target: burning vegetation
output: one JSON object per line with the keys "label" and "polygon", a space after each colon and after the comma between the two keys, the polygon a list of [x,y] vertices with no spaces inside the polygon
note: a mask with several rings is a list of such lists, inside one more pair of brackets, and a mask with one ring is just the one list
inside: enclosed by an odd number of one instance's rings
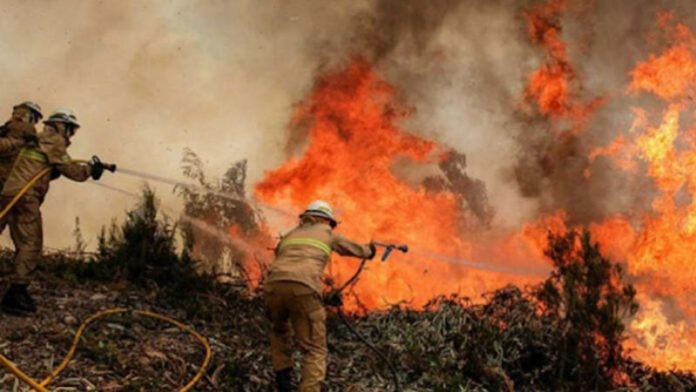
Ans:
{"label": "burning vegetation", "polygon": [[[661,10],[644,43],[651,53],[630,65],[620,90],[594,92],[588,72],[574,60],[583,52],[566,39],[565,22],[588,10],[571,1],[547,0],[525,8],[521,13],[524,37],[540,58],[509,105],[519,129],[515,162],[504,175],[522,198],[534,201],[534,216],[515,228],[501,223],[489,186],[470,171],[467,150],[453,148],[409,122],[420,113],[408,101],[414,82],[391,68],[390,56],[402,49],[398,36],[412,36],[408,51],[427,53],[447,10],[461,4],[444,0],[422,14],[417,4],[390,15],[389,2],[383,0],[347,56],[323,64],[307,97],[295,106],[288,128],[287,161],[269,172],[247,193],[246,160],[234,164],[219,180],[206,177],[201,159],[188,150],[184,158],[184,174],[200,188],[177,188],[186,208],[178,226],[158,219],[154,195],[146,193],[141,206],[127,215],[125,224],[101,235],[99,253],[86,263],[62,258],[55,269],[63,278],[80,284],[117,279],[164,311],[181,315],[220,342],[214,364],[201,390],[267,390],[272,378],[266,346],[267,326],[257,294],[279,232],[295,223],[295,216],[275,216],[277,211],[300,211],[310,201],[321,197],[339,208],[340,232],[356,239],[408,243],[413,252],[394,255],[387,263],[371,262],[344,301],[353,321],[396,365],[401,383],[414,390],[532,391],[597,390],[687,391],[696,389],[696,304],[696,273],[690,262],[696,251],[696,134],[694,96],[696,89],[696,37],[691,28],[673,13]],[[372,362],[373,354],[347,338],[347,330],[330,316],[331,361],[328,375],[331,390],[364,390],[387,389],[386,364]],[[348,280],[358,263],[336,256],[327,269],[327,284],[336,285]],[[126,378],[125,366],[117,373],[102,375],[102,382]],[[173,244],[178,229],[185,240],[182,253]],[[621,118],[620,129],[607,125],[606,117]],[[28,360],[17,359],[30,370],[42,371]],[[155,387],[174,387],[170,378]],[[87,358],[77,367],[88,368],[93,358]],[[228,331],[244,331],[244,340]]]}
{"label": "burning vegetation", "polygon": [[[562,34],[562,15],[571,6],[559,0],[532,7],[524,15],[532,43],[543,49],[544,60],[529,77],[518,115],[529,124],[530,134],[515,174],[521,193],[542,199],[540,218],[518,231],[483,241],[480,234],[490,229],[494,208],[489,204],[485,184],[466,174],[466,155],[402,129],[400,124],[415,112],[395,98],[396,87],[382,79],[370,60],[354,56],[343,69],[320,76],[310,97],[297,107],[291,126],[294,149],[302,152],[268,175],[255,188],[258,200],[297,211],[315,196],[330,200],[341,208],[341,230],[352,237],[367,239],[379,232],[380,239],[408,242],[416,251],[414,256],[398,256],[392,263],[373,265],[353,290],[352,308],[377,309],[398,303],[419,310],[435,295],[451,293],[473,297],[509,283],[527,285],[540,279],[509,273],[518,265],[504,260],[526,259],[531,270],[547,247],[546,232],[558,235],[571,228],[586,227],[611,257],[623,264],[645,307],[630,321],[630,339],[625,344],[634,357],[661,368],[694,369],[693,336],[694,309],[691,299],[694,288],[691,270],[693,204],[692,191],[693,131],[688,124],[693,108],[694,39],[690,29],[663,12],[657,24],[666,49],[635,65],[626,92],[627,99],[640,94],[649,94],[664,102],[663,108],[651,101],[650,109],[632,106],[626,115],[636,117],[630,129],[605,146],[596,144],[589,125],[611,98],[586,96],[580,75],[572,66]],[[619,177],[630,187],[646,186],[654,197],[644,210],[609,211],[595,193],[610,159],[617,165],[608,172],[626,171],[630,177]],[[495,257],[503,259],[497,272],[471,270],[464,260],[494,254],[483,247],[502,249]],[[334,280],[343,281],[352,273],[355,264],[337,258],[328,271]],[[399,166],[406,165],[412,174],[422,171],[430,174],[403,178]]]}
{"label": "burning vegetation", "polygon": [[[626,280],[636,286],[640,311],[635,307],[632,289],[629,310],[614,316],[628,323],[626,342],[618,329],[609,342],[594,336],[598,345],[607,344],[659,369],[696,369],[693,298],[695,281],[690,264],[694,241],[693,157],[694,153],[693,105],[696,40],[690,28],[669,12],[661,11],[648,40],[655,53],[632,65],[624,91],[592,94],[584,86],[585,74],[574,65],[563,31],[564,17],[579,13],[577,4],[561,0],[549,0],[528,8],[522,13],[529,41],[543,54],[539,65],[528,77],[516,114],[525,126],[519,136],[521,147],[514,177],[521,194],[539,200],[538,217],[515,232],[498,229],[485,183],[466,173],[466,155],[402,126],[417,111],[401,101],[398,81],[392,84],[379,74],[387,44],[366,57],[358,55],[349,58],[344,65],[320,74],[309,97],[297,106],[290,125],[292,157],[255,186],[255,196],[262,202],[297,211],[315,197],[328,199],[341,208],[341,231],[355,238],[408,242],[415,251],[409,256],[399,255],[387,264],[373,263],[353,288],[349,308],[365,312],[398,304],[413,309],[423,309],[434,296],[453,293],[472,298],[510,283],[520,286],[538,283],[550,247],[547,237],[587,230],[607,254],[627,271]],[[625,132],[597,128],[597,118],[616,114],[616,107],[625,107],[630,126]],[[328,271],[333,281],[346,281],[356,264],[339,258],[333,261]],[[487,270],[472,270],[470,261],[480,257],[495,259]],[[614,189],[631,194],[618,204],[619,196],[605,194],[609,182]],[[406,28],[394,22],[393,29]],[[614,350],[611,358],[623,356]],[[605,135],[616,134],[612,142]],[[498,233],[492,238],[484,233]]]}
{"label": "burning vegetation", "polygon": [[[628,357],[623,344],[627,336],[625,320],[637,311],[636,290],[626,282],[622,268],[604,257],[588,232],[569,230],[561,234],[548,234],[545,254],[553,266],[549,278],[526,288],[508,285],[487,293],[480,299],[454,295],[435,297],[416,310],[402,305],[350,316],[357,329],[376,343],[378,349],[394,363],[397,375],[406,390],[448,391],[456,389],[479,391],[637,390],[646,391],[689,391],[696,388],[696,379],[692,374],[676,371],[658,371]],[[46,374],[48,358],[65,356],[76,323],[96,310],[111,307],[137,307],[177,316],[211,339],[215,355],[206,376],[195,388],[202,391],[238,390],[267,391],[274,384],[267,347],[268,324],[260,297],[247,289],[231,287],[228,283],[217,283],[214,275],[197,272],[190,248],[175,250],[175,226],[158,211],[158,204],[152,193],[146,189],[137,207],[128,213],[124,222],[102,237],[99,252],[74,258],[68,254],[55,254],[44,267],[37,294],[51,308],[62,312],[40,312],[35,320],[9,318],[0,339],[13,342],[3,351],[30,375]],[[183,365],[200,363],[202,355],[191,341],[146,320],[118,317],[97,322],[85,332],[76,358],[53,386],[86,388],[93,387],[103,391],[174,390],[190,378],[195,366]],[[330,359],[327,390],[390,390],[387,365],[354,339],[333,312],[329,316]],[[22,333],[28,323],[42,326],[39,333]],[[2,388],[12,388],[12,377],[0,379]],[[53,342],[45,350],[35,350],[44,340]],[[12,254],[6,252],[2,260],[8,262]]]}

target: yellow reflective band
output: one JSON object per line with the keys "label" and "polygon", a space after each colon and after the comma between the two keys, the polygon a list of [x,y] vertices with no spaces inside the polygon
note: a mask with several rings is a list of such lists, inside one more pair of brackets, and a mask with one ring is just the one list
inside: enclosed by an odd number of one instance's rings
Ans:
{"label": "yellow reflective band", "polygon": [[20,151],[20,155],[27,158],[44,163],[47,163],[47,159],[45,155],[35,150],[27,149],[23,149]]}
{"label": "yellow reflective band", "polygon": [[292,238],[290,239],[285,239],[279,244],[278,249],[280,251],[286,247],[296,245],[310,246],[322,250],[327,256],[331,255],[332,250],[330,246],[322,241],[310,238]]}

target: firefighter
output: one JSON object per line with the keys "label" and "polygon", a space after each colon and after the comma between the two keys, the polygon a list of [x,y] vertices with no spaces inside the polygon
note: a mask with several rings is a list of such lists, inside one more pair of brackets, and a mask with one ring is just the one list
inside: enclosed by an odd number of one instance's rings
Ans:
{"label": "firefighter", "polygon": [[25,101],[13,107],[13,110],[10,118],[4,125],[0,126],[0,190],[6,180],[20,150],[25,143],[35,141],[37,133],[35,126],[43,117],[41,107],[33,101]]}
{"label": "firefighter", "polygon": [[15,248],[15,255],[13,261],[13,269],[9,277],[10,284],[0,304],[5,312],[17,315],[26,315],[36,312],[36,304],[27,291],[31,274],[40,260],[43,243],[42,221],[40,207],[49,189],[50,181],[62,175],[74,181],[82,182],[91,177],[98,181],[104,170],[104,166],[98,158],[86,164],[73,162],[67,152],[71,140],[80,126],[74,114],[68,110],[57,110],[45,121],[44,130],[38,136],[36,141],[28,140],[20,151],[0,194],[0,205],[7,206],[14,196],[20,193],[33,178],[47,168],[53,169],[49,174],[42,177],[32,186],[26,192],[5,216],[0,218],[0,233],[8,225]]}
{"label": "firefighter", "polygon": [[306,392],[320,391],[325,376],[327,355],[326,316],[321,294],[323,272],[333,250],[340,255],[371,259],[375,254],[375,246],[371,243],[362,245],[352,241],[334,232],[337,223],[330,205],[324,201],[319,200],[311,203],[301,215],[299,225],[282,237],[275,250],[275,257],[264,283],[264,299],[272,325],[271,334],[271,354],[278,390],[282,392],[290,390],[293,361],[290,338],[293,334],[303,354],[302,375],[300,391]]}

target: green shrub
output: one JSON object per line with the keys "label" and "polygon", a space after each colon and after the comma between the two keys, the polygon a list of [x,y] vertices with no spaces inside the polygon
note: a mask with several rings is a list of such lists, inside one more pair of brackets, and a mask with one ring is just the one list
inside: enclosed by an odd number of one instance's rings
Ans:
{"label": "green shrub", "polygon": [[176,243],[177,226],[164,217],[160,217],[154,192],[148,188],[144,188],[140,199],[134,209],[126,213],[126,218],[120,226],[113,222],[108,232],[104,227],[98,238],[98,249],[96,254],[83,261],[61,263],[60,271],[64,277],[73,280],[83,280],[114,281],[125,280],[140,285],[155,285],[159,290],[159,298],[176,303],[189,312],[198,312],[200,307],[193,293],[205,292],[212,284],[212,280],[196,271],[195,264],[185,249],[178,253]]}

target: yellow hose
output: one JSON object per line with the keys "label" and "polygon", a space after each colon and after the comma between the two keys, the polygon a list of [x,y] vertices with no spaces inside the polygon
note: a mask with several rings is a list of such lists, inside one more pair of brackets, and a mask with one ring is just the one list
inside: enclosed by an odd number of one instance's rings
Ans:
{"label": "yellow hose", "polygon": [[50,392],[46,387],[61,373],[65,370],[75,354],[78,345],[85,330],[91,323],[100,318],[116,314],[132,312],[134,315],[151,318],[167,322],[188,333],[198,340],[205,349],[205,356],[195,376],[183,387],[178,391],[183,392],[189,392],[193,387],[203,376],[210,362],[212,355],[212,350],[206,338],[191,327],[169,317],[145,310],[131,310],[123,308],[114,308],[101,311],[89,317],[81,324],[76,333],[71,346],[62,362],[42,381],[38,382],[18,369],[14,363],[0,353],[0,363],[24,382],[35,390],[41,392]]}
{"label": "yellow hose", "polygon": [[[51,172],[52,167],[47,167],[32,177],[20,190],[12,199],[3,209],[0,213],[0,219],[4,218],[7,213],[8,213],[27,191],[33,187],[37,181],[47,174]],[[73,160],[72,163],[88,163],[88,160]]]}
{"label": "yellow hose", "polygon": [[99,312],[89,317],[81,324],[76,333],[70,348],[64,359],[45,379],[41,381],[40,386],[45,387],[52,381],[66,368],[73,357],[82,335],[87,326],[97,319],[106,316],[124,312],[127,310],[120,308],[114,308]]}
{"label": "yellow hose", "polygon": [[29,376],[24,373],[19,369],[17,368],[15,364],[5,357],[4,355],[0,354],[0,363],[12,373],[28,385],[32,387],[36,390],[40,392],[50,392],[46,388],[41,385]]}
{"label": "yellow hose", "polygon": [[[130,312],[130,310],[123,308],[114,308],[101,311],[87,318],[79,327],[74,338],[71,346],[61,364],[57,367],[40,383],[35,380],[23,372],[10,360],[0,353],[0,364],[36,391],[41,392],[50,392],[46,387],[62,372],[66,369],[69,363],[74,356],[81,337],[87,326],[97,319],[110,315]],[[169,317],[145,310],[133,310],[132,313],[139,316],[147,317],[167,322],[188,333],[198,340],[205,347],[205,357],[196,374],[185,386],[180,389],[180,392],[188,392],[203,376],[210,362],[212,354],[211,348],[206,338],[191,327]],[[38,173],[27,182],[23,187],[3,209],[0,213],[0,219],[2,219],[31,187],[41,178],[53,169],[49,167]],[[87,161],[72,161],[81,163]]]}
{"label": "yellow hose", "polygon": [[0,213],[0,219],[4,218],[6,214],[10,211],[23,195],[41,178],[53,169],[49,167],[44,169],[38,173],[27,182],[23,187],[13,198],[3,209]]}

